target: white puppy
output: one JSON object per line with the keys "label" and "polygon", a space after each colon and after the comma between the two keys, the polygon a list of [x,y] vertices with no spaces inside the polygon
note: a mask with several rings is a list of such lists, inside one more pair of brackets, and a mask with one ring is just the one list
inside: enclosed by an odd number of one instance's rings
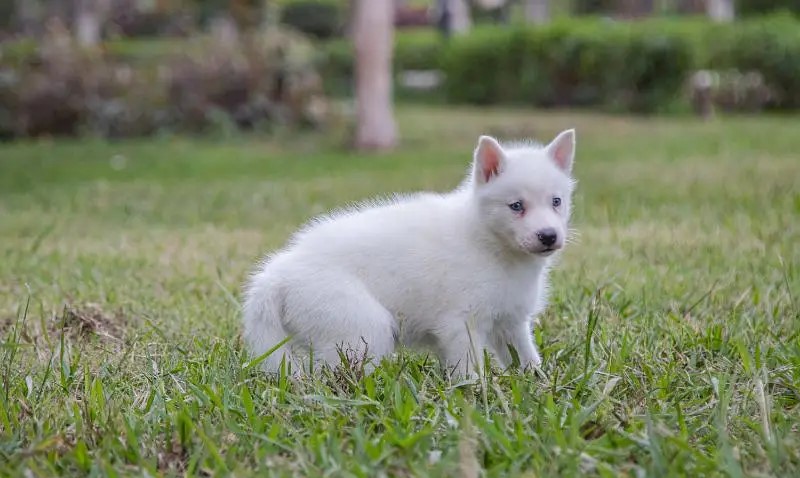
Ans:
{"label": "white puppy", "polygon": [[290,244],[261,263],[246,287],[244,306],[244,337],[252,352],[258,356],[284,342],[262,362],[265,370],[276,373],[284,360],[296,372],[308,369],[310,357],[317,364],[337,365],[342,350],[377,359],[392,353],[398,344],[434,349],[445,366],[454,368],[459,377],[479,372],[485,349],[503,366],[511,365],[514,349],[523,367],[537,366],[541,361],[532,337],[533,319],[546,305],[546,279],[552,255],[565,245],[574,182],[570,175],[575,149],[575,130],[562,131],[548,146],[525,144],[501,146],[493,137],[480,136],[469,175],[458,189],[445,194],[421,193],[399,197],[387,202],[365,204],[317,219],[296,234]]}

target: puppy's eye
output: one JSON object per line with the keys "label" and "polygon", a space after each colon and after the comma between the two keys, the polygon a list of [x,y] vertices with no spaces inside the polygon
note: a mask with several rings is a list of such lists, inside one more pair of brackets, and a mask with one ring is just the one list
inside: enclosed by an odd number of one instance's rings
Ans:
{"label": "puppy's eye", "polygon": [[524,211],[524,206],[522,202],[523,201],[517,201],[508,205],[511,210],[516,212],[520,212]]}
{"label": "puppy's eye", "polygon": [[561,198],[559,197],[553,197],[552,199],[552,203],[553,207],[559,207],[561,204]]}

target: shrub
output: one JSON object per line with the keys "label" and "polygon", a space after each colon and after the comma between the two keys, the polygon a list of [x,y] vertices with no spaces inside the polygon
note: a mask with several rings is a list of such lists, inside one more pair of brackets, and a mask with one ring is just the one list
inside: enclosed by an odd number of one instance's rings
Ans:
{"label": "shrub", "polygon": [[743,72],[756,71],[762,75],[767,86],[773,94],[769,106],[786,109],[800,108],[800,22],[789,16],[781,15],[744,21],[721,32],[715,40],[709,42],[708,66],[717,69],[735,69]]}
{"label": "shrub", "polygon": [[341,39],[334,39],[323,43],[317,51],[316,59],[316,63],[324,80],[326,93],[334,95],[343,96],[351,94],[354,69],[354,55],[352,46],[349,40]]}
{"label": "shrub", "polygon": [[613,12],[617,7],[617,3],[613,0],[573,0],[572,9],[576,14],[597,14]]}
{"label": "shrub", "polygon": [[[765,106],[773,108],[800,108],[800,37],[800,21],[788,14],[748,18],[729,24],[714,24],[703,18],[649,20],[645,23],[650,28],[679,36],[688,42],[693,53],[695,68],[717,71],[721,79],[746,78],[762,78],[765,85],[758,85],[771,92]],[[737,85],[741,80],[721,82]],[[737,91],[739,87],[722,88]],[[754,110],[750,105],[741,109]],[[736,102],[726,101],[731,104]]]}
{"label": "shrub", "polygon": [[266,12],[267,3],[262,0],[193,0],[188,3],[184,1],[174,2],[169,2],[180,11],[192,13],[193,20],[203,27],[207,27],[220,17],[230,17],[240,29],[250,29],[260,24]]}
{"label": "shrub", "polygon": [[[526,42],[518,40],[525,32],[491,28],[474,29],[470,35],[456,39],[448,47],[442,60],[442,66],[446,75],[445,87],[448,100],[480,104],[507,102],[516,98],[509,96],[510,91],[503,87],[503,82],[523,83],[532,79],[522,77],[525,73],[525,65],[510,65],[511,58],[515,56],[524,61],[526,55],[514,54],[513,47]],[[509,77],[513,74],[514,78]]]}
{"label": "shrub", "polygon": [[442,51],[445,43],[440,34],[435,29],[422,29],[418,30],[402,30],[395,33],[394,68],[401,70],[423,70],[438,69],[440,66],[440,60],[442,56]]}
{"label": "shrub", "polygon": [[669,107],[679,94],[685,79],[694,65],[694,53],[689,44],[683,37],[665,32],[651,32],[649,28],[638,27],[632,30],[617,64],[621,69],[617,74],[607,71],[606,91],[622,108],[637,112],[647,112]]}
{"label": "shrub", "polygon": [[541,106],[602,105],[612,108],[646,112],[657,110],[671,102],[679,92],[684,79],[692,66],[693,56],[689,43],[678,35],[650,29],[646,25],[579,20],[557,22],[544,27],[508,29],[485,28],[465,37],[454,39],[447,50],[443,65],[446,77],[445,88],[448,98],[453,101],[484,104],[495,103],[523,103]]}
{"label": "shrub", "polygon": [[279,31],[243,36],[235,42],[223,42],[213,38],[203,38],[184,44],[183,53],[166,55],[158,61],[154,58],[144,64],[121,63],[102,51],[80,49],[67,37],[46,40],[27,61],[6,62],[0,59],[0,111],[8,114],[0,114],[0,137],[13,137],[92,134],[107,137],[143,136],[163,131],[204,132],[215,127],[246,129],[274,125],[321,125],[326,117],[326,104],[321,93],[321,82],[311,63],[312,47],[294,35]]}
{"label": "shrub", "polygon": [[345,15],[340,1],[333,0],[294,0],[285,4],[281,10],[281,22],[294,28],[308,35],[321,39],[327,39],[340,35],[343,28]]}
{"label": "shrub", "polygon": [[4,34],[3,30],[10,29],[13,25],[16,19],[17,11],[15,2],[0,2],[0,35]]}
{"label": "shrub", "polygon": [[[725,78],[754,78],[755,72],[764,82],[757,87],[770,92],[766,107],[800,108],[800,22],[788,14],[742,20],[731,24],[715,24],[703,17],[661,18],[632,22],[618,22],[589,18],[558,21],[542,27],[478,27],[468,35],[444,41],[433,30],[397,32],[394,59],[396,74],[405,69],[442,69],[445,74],[444,94],[449,101],[482,104],[508,103],[541,106],[583,106],[625,111],[648,112],[671,109],[679,98],[692,70],[707,69],[718,71]],[[324,44],[319,57],[327,88],[337,93],[350,92],[353,64],[351,47],[344,39]]]}
{"label": "shrub", "polygon": [[736,12],[744,16],[751,15],[758,15],[778,12],[783,11],[800,14],[800,0],[736,0]]}
{"label": "shrub", "polygon": [[131,38],[135,37],[142,38],[154,37],[163,35],[174,36],[185,35],[194,27],[192,15],[166,11],[142,11],[133,5],[127,4],[113,10],[108,20],[106,28],[121,36]]}

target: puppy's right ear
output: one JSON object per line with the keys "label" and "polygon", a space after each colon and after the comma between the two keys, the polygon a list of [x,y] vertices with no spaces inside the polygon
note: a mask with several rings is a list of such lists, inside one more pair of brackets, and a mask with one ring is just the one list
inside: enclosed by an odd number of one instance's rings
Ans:
{"label": "puppy's right ear", "polygon": [[489,136],[484,135],[479,138],[478,144],[474,153],[474,177],[477,184],[485,184],[500,174],[503,168],[505,159],[505,153],[497,140]]}

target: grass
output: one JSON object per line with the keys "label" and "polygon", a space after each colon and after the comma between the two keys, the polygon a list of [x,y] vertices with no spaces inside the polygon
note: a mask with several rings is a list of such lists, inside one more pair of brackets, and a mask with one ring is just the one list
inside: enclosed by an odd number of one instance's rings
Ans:
{"label": "grass", "polygon": [[[0,476],[262,475],[289,476],[798,476],[800,463],[800,171],[797,117],[730,118],[704,123],[691,119],[640,119],[565,113],[408,107],[398,111],[405,142],[396,153],[376,157],[348,154],[311,135],[290,141],[173,139],[117,143],[64,141],[0,145]],[[447,189],[458,183],[479,133],[547,139],[568,125],[578,128],[576,226],[581,232],[553,274],[553,299],[535,334],[545,360],[541,375],[496,371],[475,385],[445,383],[433,359],[405,351],[365,378],[357,367],[304,381],[269,380],[250,365],[241,347],[237,306],[239,288],[253,262],[311,216],[347,202],[394,190]]]}

